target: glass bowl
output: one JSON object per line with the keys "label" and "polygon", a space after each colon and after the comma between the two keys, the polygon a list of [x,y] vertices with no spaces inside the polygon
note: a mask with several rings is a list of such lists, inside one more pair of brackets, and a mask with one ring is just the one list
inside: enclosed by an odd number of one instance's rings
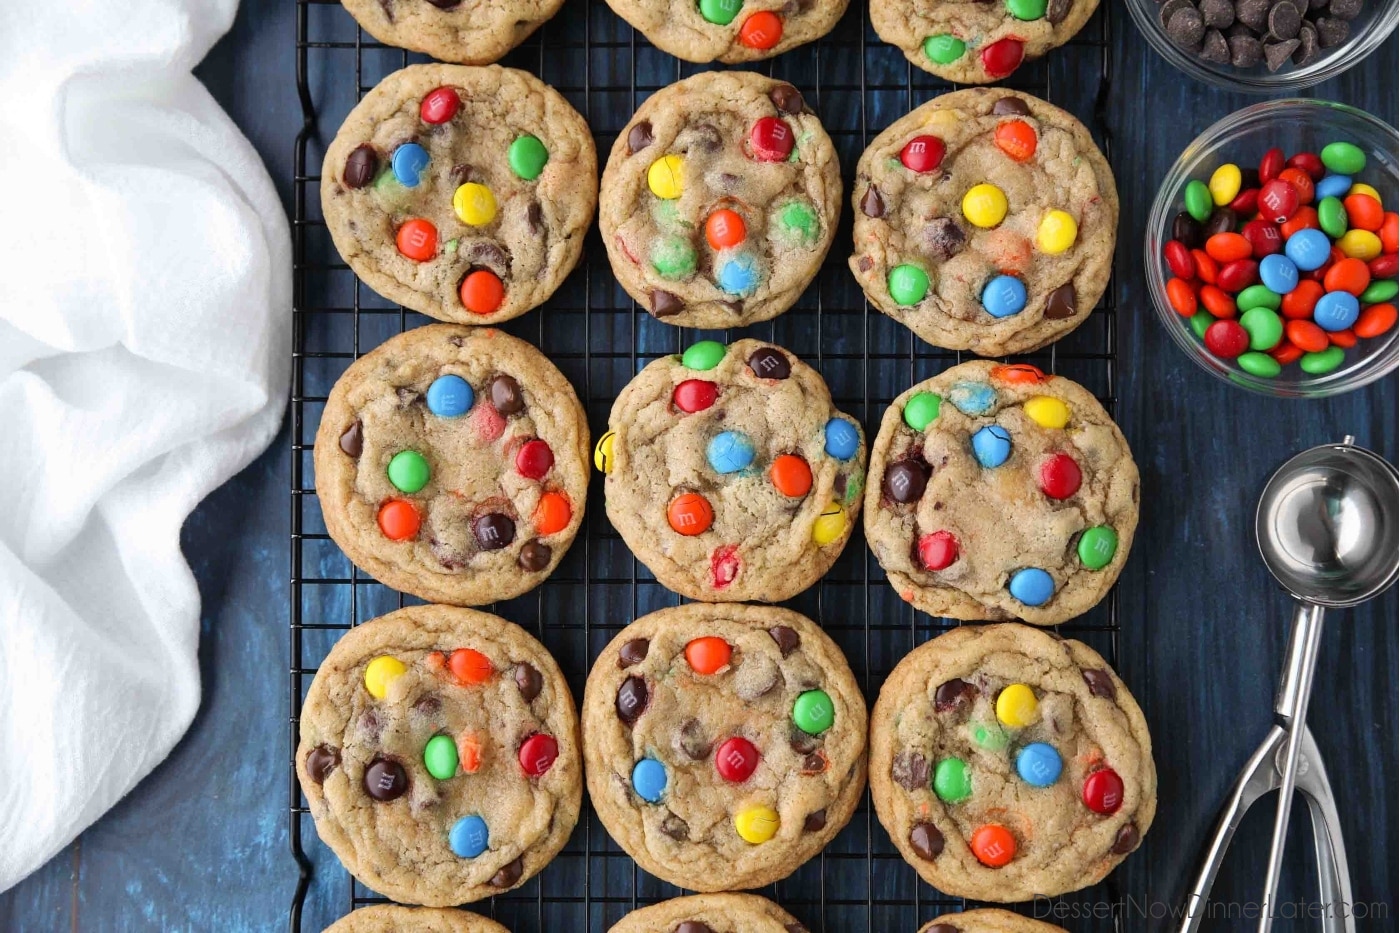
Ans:
{"label": "glass bowl", "polygon": [[1353,180],[1373,185],[1381,194],[1386,210],[1395,211],[1400,187],[1396,129],[1362,111],[1340,104],[1317,100],[1293,99],[1259,103],[1238,111],[1215,123],[1186,147],[1159,187],[1147,224],[1144,261],[1150,294],[1158,318],[1176,344],[1199,366],[1226,382],[1258,393],[1280,397],[1321,397],[1351,391],[1395,371],[1400,361],[1400,327],[1356,344],[1340,367],[1324,375],[1309,375],[1293,363],[1274,378],[1255,376],[1240,369],[1233,360],[1221,359],[1208,352],[1185,318],[1172,309],[1165,293],[1170,272],[1163,257],[1163,247],[1171,238],[1172,219],[1184,208],[1183,190],[1190,179],[1206,181],[1218,166],[1231,161],[1243,167],[1254,167],[1268,149],[1277,146],[1289,155],[1303,151],[1318,153],[1329,141],[1350,141],[1366,152],[1366,167]]}
{"label": "glass bowl", "polygon": [[1250,69],[1236,68],[1229,64],[1219,65],[1203,60],[1173,43],[1162,26],[1159,16],[1160,0],[1127,0],[1127,6],[1138,28],[1157,52],[1179,69],[1199,80],[1223,89],[1266,94],[1292,93],[1341,74],[1366,57],[1397,28],[1397,0],[1366,0],[1361,12],[1351,23],[1351,32],[1346,42],[1334,48],[1323,50],[1318,60],[1301,69],[1290,62],[1275,73],[1270,73],[1263,62]]}

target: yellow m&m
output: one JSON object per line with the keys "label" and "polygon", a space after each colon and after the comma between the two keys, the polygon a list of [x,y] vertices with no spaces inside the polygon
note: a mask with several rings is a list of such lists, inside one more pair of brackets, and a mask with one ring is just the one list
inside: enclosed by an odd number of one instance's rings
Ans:
{"label": "yellow m&m", "polygon": [[364,680],[367,691],[376,699],[382,699],[386,696],[389,686],[406,672],[407,668],[399,659],[384,654],[375,658],[367,665],[364,674]]}
{"label": "yellow m&m", "polygon": [[1242,171],[1238,166],[1232,163],[1227,163],[1218,167],[1211,176],[1208,183],[1208,187],[1214,204],[1222,207],[1231,203],[1239,193],[1242,185]]}
{"label": "yellow m&m", "polygon": [[490,189],[484,185],[476,183],[465,183],[457,188],[453,197],[453,208],[457,216],[463,223],[473,226],[483,226],[490,223],[495,218],[497,211],[496,201]]}
{"label": "yellow m&m", "polygon": [[1038,702],[1032,689],[1025,684],[1015,683],[1004,688],[997,697],[995,706],[997,719],[1005,726],[1015,728],[1023,728],[1031,725],[1036,721],[1038,713]]}
{"label": "yellow m&m", "polygon": [[974,186],[965,193],[962,203],[962,211],[968,221],[980,228],[994,228],[1003,221],[1008,209],[1008,203],[1005,194],[995,185],[984,183]]}
{"label": "yellow m&m", "polygon": [[1378,257],[1382,251],[1382,244],[1380,239],[1375,233],[1362,229],[1350,229],[1336,242],[1337,246],[1346,257],[1357,259],[1367,262]]}
{"label": "yellow m&m", "polygon": [[647,173],[648,186],[656,197],[667,200],[679,198],[683,191],[682,171],[684,162],[681,156],[674,154],[668,154],[652,162]]}
{"label": "yellow m&m", "polygon": [[846,530],[847,524],[846,514],[839,504],[833,500],[823,509],[813,526],[812,537],[817,545],[824,546],[838,540]]}
{"label": "yellow m&m", "polygon": [[599,439],[594,452],[594,463],[597,470],[606,474],[611,472],[613,467],[613,455],[616,432],[610,429]]}
{"label": "yellow m&m", "polygon": [[744,841],[757,845],[768,841],[776,835],[780,825],[779,813],[767,806],[756,806],[742,809],[734,817],[735,830]]}
{"label": "yellow m&m", "polygon": [[1368,184],[1358,182],[1351,185],[1347,192],[1347,195],[1365,194],[1373,198],[1379,203],[1384,203],[1378,190],[1372,186]]}
{"label": "yellow m&m", "polygon": [[1071,413],[1067,405],[1062,401],[1056,398],[1048,396],[1035,396],[1023,403],[1023,409],[1028,416],[1039,425],[1046,428],[1057,429],[1065,427],[1071,417]]}
{"label": "yellow m&m", "polygon": [[1045,214],[1040,223],[1037,235],[1037,246],[1043,253],[1054,254],[1061,253],[1071,248],[1077,239],[1077,222],[1069,213],[1059,210],[1051,210]]}

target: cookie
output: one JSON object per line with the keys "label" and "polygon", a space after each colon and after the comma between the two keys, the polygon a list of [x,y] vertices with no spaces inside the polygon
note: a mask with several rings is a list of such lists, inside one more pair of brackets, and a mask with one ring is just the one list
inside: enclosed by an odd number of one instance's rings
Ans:
{"label": "cookie", "polygon": [[513,0],[509,3],[491,3],[484,0],[340,0],[363,29],[382,43],[427,54],[437,59],[471,65],[482,65],[496,61],[522,42],[561,7],[563,0]]}
{"label": "cookie", "polygon": [[959,627],[915,649],[896,666],[884,685],[872,713],[870,783],[878,816],[903,856],[924,880],[945,894],[992,902],[1015,902],[1059,895],[1098,883],[1138,845],[1155,814],[1157,781],[1146,722],[1135,700],[1101,656],[1082,643],[1018,624]]}
{"label": "cookie", "polygon": [[1022,620],[1037,625],[1056,625],[1087,612],[1109,592],[1126,561],[1138,521],[1139,473],[1123,435],[1091,393],[1066,378],[1046,375],[1033,366],[974,361],[958,365],[900,394],[885,413],[871,453],[871,480],[866,491],[865,532],[868,543],[900,597],[930,615],[969,620]]}
{"label": "cookie", "polygon": [[830,139],[796,87],[764,76],[742,72],[706,72],[659,90],[642,105],[614,144],[603,175],[600,228],[614,274],[627,292],[660,320],[683,327],[730,328],[767,320],[787,310],[814,278],[830,246],[839,214],[842,188],[838,160]]}
{"label": "cookie", "polygon": [[577,263],[597,200],[597,156],[587,124],[560,94],[525,72],[493,66],[475,67],[432,64],[411,66],[387,76],[353,109],[326,152],[321,181],[322,212],[337,249],[360,279],[382,296],[441,321],[488,325],[516,317],[546,301]]}
{"label": "cookie", "polygon": [[699,895],[677,898],[634,910],[610,929],[608,933],[807,933],[806,928],[792,916],[772,902],[756,895],[727,893]]}
{"label": "cookie", "polygon": [[[933,345],[993,357],[1036,351],[1082,324],[1104,292],[1111,274],[1119,207],[1112,171],[1085,127],[1071,115],[1031,95],[1000,89],[970,89],[939,96],[894,123],[871,142],[858,163],[854,190],[854,252],[849,263],[871,303]],[[945,2],[937,7],[980,9],[986,4]]]}
{"label": "cookie", "polygon": [[315,444],[316,490],[328,532],[349,558],[384,584],[434,602],[473,606],[511,598],[534,588],[552,572],[581,525],[587,490],[589,436],[584,412],[567,379],[532,345],[493,329],[430,324],[394,337],[352,364],[335,384],[325,405]]}
{"label": "cookie", "polygon": [[643,34],[652,45],[676,57],[695,63],[721,62],[735,64],[770,58],[828,34],[846,10],[848,0],[801,0],[795,3],[784,0],[684,0],[607,0],[614,12]]}
{"label": "cookie", "polygon": [[880,39],[899,48],[910,62],[949,81],[961,84],[983,84],[1000,81],[1014,73],[1023,62],[1037,58],[1072,39],[1097,9],[1099,0],[1007,0],[1003,2],[916,2],[910,0],[871,0],[869,15]]}
{"label": "cookie", "polygon": [[614,840],[646,871],[674,884],[702,892],[755,888],[778,881],[819,852],[849,820],[864,790],[866,759],[866,706],[842,651],[817,625],[791,610],[762,606],[689,604],[648,614],[622,630],[597,658],[584,688],[583,721],[586,778],[593,807]]}
{"label": "cookie", "polygon": [[507,929],[494,921],[466,911],[448,909],[412,908],[395,905],[376,905],[356,910],[342,918],[323,933],[510,933]]}
{"label": "cookie", "polygon": [[522,629],[486,612],[419,604],[352,628],[333,648],[319,668],[302,708],[296,763],[298,777],[320,837],[360,882],[395,901],[441,907],[476,901],[519,886],[542,869],[565,844],[579,816],[582,786],[576,711],[567,684],[551,655]]}
{"label": "cookie", "polygon": [[664,357],[649,364],[626,386],[612,407],[608,431],[595,449],[595,465],[604,472],[607,514],[633,553],[666,587],[695,600],[780,602],[806,589],[831,567],[850,536],[862,501],[866,447],[858,423],[835,409],[822,377],[783,348],[747,338],[728,345],[701,340],[679,356]]}
{"label": "cookie", "polygon": [[919,933],[1066,933],[1063,928],[1015,914],[1004,910],[987,908],[942,915],[921,928]]}

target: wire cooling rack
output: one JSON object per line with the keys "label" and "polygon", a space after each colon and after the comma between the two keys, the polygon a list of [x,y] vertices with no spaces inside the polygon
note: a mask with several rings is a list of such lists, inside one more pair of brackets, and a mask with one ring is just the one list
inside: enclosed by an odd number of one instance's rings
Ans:
{"label": "wire cooling rack", "polygon": [[[344,630],[412,601],[358,572],[327,536],[314,489],[312,447],[324,402],[335,380],[353,360],[395,334],[430,321],[387,302],[360,283],[336,253],[320,214],[319,173],[325,147],[357,100],[389,73],[424,58],[370,41],[336,0],[297,0],[297,84],[306,122],[294,145],[295,283],[291,504],[290,751],[295,754],[300,706],[319,663]],[[546,305],[502,328],[541,348],[570,379],[586,407],[593,437],[601,436],[612,401],[641,366],[705,336],[728,341],[747,334],[784,346],[821,370],[839,407],[860,420],[870,438],[887,404],[907,387],[960,361],[963,355],[931,347],[868,305],[845,264],[851,242],[851,211],[846,202],[830,256],[796,307],[775,320],[736,331],[700,332],[663,325],[633,303],[613,279],[596,228],[588,236],[582,263]],[[550,580],[528,595],[488,608],[530,630],[550,649],[579,698],[591,660],[617,631],[643,613],[679,602],[638,564],[605,518],[600,481],[591,486],[583,530]],[[502,62],[531,72],[558,89],[589,122],[602,160],[636,107],[658,88],[708,68],[680,62],[646,43],[601,0],[568,0],[559,14]],[[857,159],[871,138],[910,109],[953,86],[915,68],[871,31],[864,0],[856,0],[831,35],[755,68],[795,84],[817,111],[837,147],[848,193]],[[933,916],[966,906],[918,881],[879,825],[867,796],[855,817],[824,853],[765,891],[817,933],[912,933]],[[521,888],[474,906],[519,933],[602,933],[634,907],[684,893],[639,870],[586,808],[566,849],[539,875]],[[858,530],[823,581],[786,604],[820,622],[842,647],[872,703],[886,675],[909,650],[956,623],[917,613],[890,589]],[[1103,114],[1110,83],[1109,18],[1113,4],[1107,1],[1075,40],[1045,59],[1022,67],[1007,85],[1050,100],[1080,116],[1113,160]],[[290,929],[318,931],[351,909],[381,899],[351,878],[319,840],[289,762],[290,846],[300,871],[290,910]],[[1113,412],[1116,400],[1116,312],[1113,286],[1084,325],[1053,346],[1023,359],[1084,384]],[[1061,629],[1118,662],[1117,590],[1092,613]],[[1111,886],[1120,874],[1071,900],[1087,905],[1122,903],[1128,893]],[[1122,929],[1122,920],[1100,916],[1077,930]],[[1043,915],[1045,904],[1020,909]]]}

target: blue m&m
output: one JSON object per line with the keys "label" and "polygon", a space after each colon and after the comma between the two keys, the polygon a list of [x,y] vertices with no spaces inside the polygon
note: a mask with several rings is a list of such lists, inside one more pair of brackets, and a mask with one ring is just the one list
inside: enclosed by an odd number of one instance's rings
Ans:
{"label": "blue m&m", "polygon": [[444,374],[433,381],[426,394],[426,403],[431,413],[437,417],[448,418],[460,417],[470,410],[474,402],[474,392],[470,384],[462,377],[452,374]]}
{"label": "blue m&m", "polygon": [[706,455],[711,468],[722,474],[735,473],[748,467],[754,459],[755,451],[752,441],[740,431],[724,431],[712,438],[707,446]]}
{"label": "blue m&m", "polygon": [[984,382],[959,382],[952,387],[948,394],[949,399],[955,407],[965,414],[976,416],[988,414],[996,407],[997,393],[991,386]]}
{"label": "blue m&m", "polygon": [[420,182],[422,173],[430,164],[430,156],[420,144],[410,142],[402,145],[395,149],[391,157],[391,168],[396,180],[405,187],[416,187]]}
{"label": "blue m&m", "polygon": [[1278,295],[1288,294],[1297,286],[1299,279],[1298,267],[1285,255],[1275,253],[1264,257],[1259,261],[1258,274],[1264,286],[1270,291]]}
{"label": "blue m&m", "polygon": [[1315,200],[1319,201],[1327,197],[1343,198],[1348,192],[1352,185],[1352,179],[1348,176],[1333,174],[1329,174],[1315,184],[1314,193]]}
{"label": "blue m&m", "polygon": [[635,792],[644,800],[650,803],[658,803],[662,798],[667,788],[668,778],[664,765],[652,758],[642,758],[634,767],[632,773],[632,785]]}
{"label": "blue m&m", "polygon": [[1017,278],[1005,275],[998,275],[988,282],[981,295],[981,302],[985,310],[995,318],[1004,318],[1018,313],[1025,308],[1027,297],[1025,285]]}
{"label": "blue m&m", "polygon": [[462,858],[476,858],[487,850],[489,837],[487,825],[482,817],[474,814],[458,819],[449,830],[449,845],[454,854]]}
{"label": "blue m&m", "polygon": [[1063,764],[1060,754],[1053,746],[1042,742],[1027,744],[1016,756],[1016,770],[1021,779],[1032,786],[1042,788],[1051,786],[1058,780],[1062,772]]}
{"label": "blue m&m", "polygon": [[720,264],[717,275],[717,283],[722,290],[732,295],[746,296],[752,294],[757,288],[760,276],[757,259],[750,253],[738,253]]}
{"label": "blue m&m", "polygon": [[824,430],[825,440],[825,453],[842,461],[851,459],[859,449],[859,432],[850,422],[840,418],[833,418],[827,422]]}
{"label": "blue m&m", "polygon": [[980,428],[971,438],[973,452],[980,465],[987,468],[994,468],[1002,465],[1009,458],[1012,447],[1010,436],[1006,429],[997,424]]}
{"label": "blue m&m", "polygon": [[1008,584],[1009,591],[1014,598],[1026,605],[1032,607],[1042,606],[1053,597],[1055,590],[1053,578],[1045,570],[1037,568],[1024,568],[1013,573]]}
{"label": "blue m&m", "polygon": [[1313,312],[1313,319],[1317,325],[1329,332],[1341,331],[1351,327],[1360,315],[1360,305],[1357,297],[1345,291],[1333,291],[1325,294],[1318,300]]}
{"label": "blue m&m", "polygon": [[1284,247],[1285,254],[1300,271],[1312,271],[1323,266],[1331,255],[1331,241],[1321,230],[1306,228],[1296,232],[1286,240]]}

